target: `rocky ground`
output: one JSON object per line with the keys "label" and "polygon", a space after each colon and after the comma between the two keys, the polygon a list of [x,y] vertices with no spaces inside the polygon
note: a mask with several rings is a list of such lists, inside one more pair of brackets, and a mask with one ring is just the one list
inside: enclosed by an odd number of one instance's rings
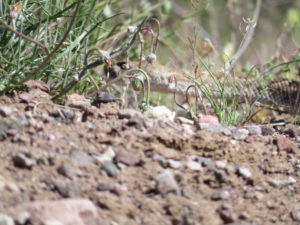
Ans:
{"label": "rocky ground", "polygon": [[[13,98],[1,96],[0,105],[0,224],[88,225],[132,225],[136,224],[159,225],[220,225],[224,224],[239,225],[300,224],[300,184],[299,180],[300,156],[300,130],[298,126],[292,125],[280,127],[249,125],[242,127],[226,127],[207,117],[195,122],[182,118],[173,119],[172,115],[145,114],[131,109],[120,109],[118,102],[100,103],[95,106],[89,105],[88,101],[72,96],[65,106],[56,105],[46,100],[48,95],[39,89],[19,94]],[[43,100],[39,99],[44,93]]]}

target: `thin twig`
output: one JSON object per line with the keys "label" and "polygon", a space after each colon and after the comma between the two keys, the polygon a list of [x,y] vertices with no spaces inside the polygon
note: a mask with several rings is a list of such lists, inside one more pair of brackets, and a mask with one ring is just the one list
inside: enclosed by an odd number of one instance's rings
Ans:
{"label": "thin twig", "polygon": [[147,21],[150,22],[154,22],[156,24],[157,28],[157,30],[154,44],[152,50],[151,54],[152,53],[155,54],[158,46],[158,42],[160,33],[160,23],[158,19],[154,18],[151,18]]}
{"label": "thin twig", "polygon": [[16,35],[30,42],[31,42],[45,50],[46,54],[49,55],[49,51],[46,46],[41,43],[40,42],[36,41],[20,32],[17,31],[4,22],[5,21],[0,20],[0,24],[5,28]]}
{"label": "thin twig", "polygon": [[242,55],[243,55],[250,43],[253,37],[254,33],[258,20],[261,8],[262,2],[262,0],[257,0],[254,12],[252,21],[248,31],[247,32],[242,42],[240,47],[229,62],[227,64],[226,62],[225,69],[226,71],[230,71],[238,61]]}

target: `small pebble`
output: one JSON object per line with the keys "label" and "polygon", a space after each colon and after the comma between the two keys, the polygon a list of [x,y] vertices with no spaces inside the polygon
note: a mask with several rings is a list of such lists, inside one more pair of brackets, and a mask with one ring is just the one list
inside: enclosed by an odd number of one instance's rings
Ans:
{"label": "small pebble", "polygon": [[173,121],[175,117],[176,113],[167,108],[168,107],[162,106],[157,106],[155,107],[154,107],[150,110],[145,112],[146,115],[152,118],[155,118],[162,121],[166,122]]}
{"label": "small pebble", "polygon": [[130,152],[126,151],[121,151],[116,154],[115,161],[119,163],[122,163],[128,166],[134,166],[140,163],[140,158],[136,155]]}
{"label": "small pebble", "polygon": [[181,162],[175,160],[169,159],[167,162],[169,167],[175,169],[179,169],[181,166]]}
{"label": "small pebble", "polygon": [[200,163],[195,161],[188,161],[186,164],[187,168],[193,171],[202,171],[203,169]]}
{"label": "small pebble", "polygon": [[230,193],[226,190],[217,190],[215,191],[214,191],[211,197],[211,200],[217,201],[218,200],[225,200],[229,198],[230,197]]}
{"label": "small pebble", "polygon": [[12,109],[10,107],[6,106],[0,106],[0,115],[3,115],[1,116],[6,117],[12,114]]}
{"label": "small pebble", "polygon": [[17,223],[18,224],[26,224],[30,218],[30,214],[27,212],[25,211],[20,213],[16,216],[15,220]]}
{"label": "small pebble", "polygon": [[73,148],[72,148],[69,155],[71,161],[74,166],[83,167],[88,166],[94,163],[94,158],[92,157],[88,154],[82,150],[81,149]]}
{"label": "small pebble", "polygon": [[104,103],[115,102],[120,101],[121,103],[122,99],[116,97],[107,92],[102,91],[98,91],[96,95],[96,101],[95,99],[94,104]]}
{"label": "small pebble", "polygon": [[225,169],[227,165],[227,161],[218,160],[215,162],[216,168],[221,169]]}
{"label": "small pebble", "polygon": [[243,167],[239,167],[238,170],[238,174],[242,176],[242,177],[246,179],[250,179],[252,176],[252,175],[251,171],[247,168]]}
{"label": "small pebble", "polygon": [[237,217],[238,218],[231,205],[227,204],[228,203],[224,203],[220,205],[217,210],[216,210],[218,214],[219,214],[221,218],[224,222],[226,224],[232,223],[237,221]]}
{"label": "small pebble", "polygon": [[102,155],[98,156],[95,157],[97,161],[101,162],[108,161],[112,161],[116,154],[112,148],[112,147],[109,146],[106,150]]}
{"label": "small pebble", "polygon": [[62,197],[69,198],[79,197],[81,192],[81,188],[82,184],[79,183],[74,181],[70,182],[62,182],[58,181],[60,182],[55,182],[55,186],[57,190]]}
{"label": "small pebble", "polygon": [[243,140],[249,135],[249,131],[246,129],[240,128],[242,129],[235,129],[233,130],[232,137],[236,140]]}
{"label": "small pebble", "polygon": [[274,179],[270,179],[268,180],[269,184],[270,184],[274,187],[281,189],[282,188],[293,184],[297,182],[296,181],[293,177],[287,177],[289,178],[284,180]]}
{"label": "small pebble", "polygon": [[36,161],[30,158],[26,155],[22,153],[19,153],[12,158],[13,162],[16,167],[30,169],[35,165],[36,165]]}
{"label": "small pebble", "polygon": [[97,186],[96,190],[97,188],[97,191],[114,191],[115,189],[115,184],[113,183],[101,183]]}
{"label": "small pebble", "polygon": [[250,135],[261,135],[262,133],[262,128],[260,126],[254,125],[248,125],[250,126],[245,126],[245,129],[247,129]]}
{"label": "small pebble", "polygon": [[203,166],[207,166],[213,161],[209,158],[203,157],[201,158],[200,159],[202,167]]}
{"label": "small pebble", "polygon": [[58,173],[69,178],[74,178],[76,175],[76,169],[70,164],[66,162],[63,162],[62,164],[57,170]]}
{"label": "small pebble", "polygon": [[108,176],[113,177],[117,176],[119,172],[119,171],[115,164],[111,161],[105,161],[102,165],[102,167],[101,168],[106,172]]}
{"label": "small pebble", "polygon": [[164,195],[171,192],[175,192],[175,193],[179,194],[180,190],[179,186],[177,182],[174,177],[173,173],[169,170],[166,170],[164,171],[158,175],[157,176],[155,180],[156,180],[156,188],[158,192]]}

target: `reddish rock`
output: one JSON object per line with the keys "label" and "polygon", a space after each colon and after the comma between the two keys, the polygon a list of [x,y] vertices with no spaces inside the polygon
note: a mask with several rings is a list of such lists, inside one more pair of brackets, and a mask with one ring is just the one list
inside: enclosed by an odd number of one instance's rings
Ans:
{"label": "reddish rock", "polygon": [[219,123],[219,121],[217,117],[215,116],[207,115],[203,115],[205,116],[200,117],[197,122],[200,123],[205,123],[214,125],[218,125]]}
{"label": "reddish rock", "polygon": [[292,150],[294,146],[292,142],[286,137],[282,135],[277,135],[276,138],[276,142],[278,150],[279,151],[286,151],[288,152],[292,151]]}

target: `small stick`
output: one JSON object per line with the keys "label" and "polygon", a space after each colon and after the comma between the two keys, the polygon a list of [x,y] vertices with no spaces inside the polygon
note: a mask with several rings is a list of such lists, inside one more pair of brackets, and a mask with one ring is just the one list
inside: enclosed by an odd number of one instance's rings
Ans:
{"label": "small stick", "polygon": [[262,2],[262,0],[257,0],[253,16],[253,21],[252,19],[251,25],[249,29],[245,35],[240,46],[240,47],[229,62],[225,64],[225,69],[228,71],[232,70],[232,69],[237,62],[244,53],[251,41],[253,37],[255,29],[259,16],[261,8]]}
{"label": "small stick", "polygon": [[37,41],[36,41],[20,32],[17,31],[4,22],[5,21],[0,20],[0,24],[5,28],[16,35],[30,42],[31,42],[40,47],[45,51],[47,55],[49,55],[49,51],[46,46],[41,43]]}

